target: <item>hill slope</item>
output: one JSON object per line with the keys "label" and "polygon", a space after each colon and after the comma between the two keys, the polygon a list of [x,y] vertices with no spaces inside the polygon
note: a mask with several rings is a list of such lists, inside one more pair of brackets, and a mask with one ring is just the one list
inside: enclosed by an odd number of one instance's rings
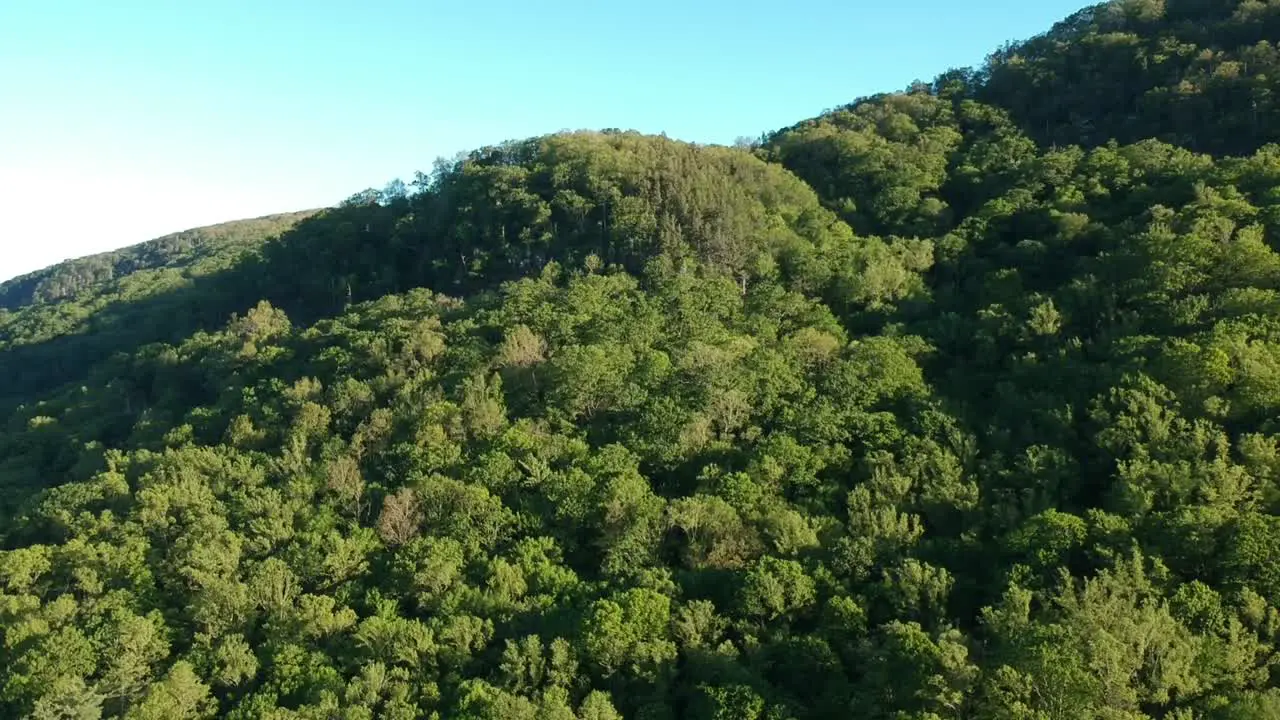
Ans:
{"label": "hill slope", "polygon": [[1280,50],[1280,9],[1273,3],[1256,0],[1129,0],[1098,5],[1073,15],[1040,37],[1000,49],[970,82],[976,99],[1006,108],[1031,135],[1046,144],[1097,146],[1113,139],[1127,144],[1151,137],[1202,152],[1244,155],[1280,138],[1275,128],[1280,111]]}
{"label": "hill slope", "polygon": [[165,268],[182,268],[196,275],[204,264],[219,256],[278,235],[316,211],[302,211],[229,222],[175,233],[119,250],[72,260],[0,283],[0,308],[12,311],[32,305],[69,301],[85,295],[106,293],[111,282],[138,273]]}
{"label": "hill slope", "polygon": [[[1233,58],[1275,37],[1263,4],[1173,0],[1102,5],[995,56],[987,68],[857,102],[774,133],[753,150],[697,146],[629,133],[567,133],[480,149],[401,190],[357,195],[160,292],[134,299],[109,288],[34,304],[33,282],[4,290],[33,339],[0,347],[0,377],[14,406],[0,437],[0,714],[17,717],[458,718],[1272,718],[1280,715],[1275,665],[1280,619],[1280,426],[1280,153],[1238,103],[1219,115],[1178,116],[1159,105],[1203,69],[1188,54],[1210,46]],[[40,319],[97,307],[95,331],[78,337]],[[1240,87],[1268,88],[1266,64],[1238,67]],[[1121,83],[1100,68],[1137,56]]]}
{"label": "hill slope", "polygon": [[118,351],[130,352],[146,342],[181,339],[200,326],[222,324],[228,313],[244,304],[237,296],[229,308],[214,302],[210,292],[200,292],[200,304],[180,301],[192,287],[201,286],[259,249],[261,244],[314,215],[316,211],[302,211],[237,221],[179,232],[124,249],[74,260],[0,283],[0,391],[0,407],[8,401],[37,397],[43,392],[79,377],[82,370]]}

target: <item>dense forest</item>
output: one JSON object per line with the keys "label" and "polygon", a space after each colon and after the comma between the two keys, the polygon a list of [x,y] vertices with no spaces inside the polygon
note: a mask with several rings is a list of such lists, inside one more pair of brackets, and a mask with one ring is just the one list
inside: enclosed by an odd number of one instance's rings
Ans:
{"label": "dense forest", "polygon": [[486,147],[328,209],[229,223],[54,267],[0,285],[0,717],[180,719],[802,720],[840,717],[880,720],[1269,720],[1280,713],[1280,143],[1280,1],[1119,0],[1079,12],[1040,36],[996,50],[984,65],[855,102],[736,147],[697,145],[617,130],[558,134]]}

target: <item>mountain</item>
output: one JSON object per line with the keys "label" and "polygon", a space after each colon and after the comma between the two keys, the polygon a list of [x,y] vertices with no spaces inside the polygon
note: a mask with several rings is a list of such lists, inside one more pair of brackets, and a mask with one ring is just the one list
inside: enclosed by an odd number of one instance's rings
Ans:
{"label": "mountain", "polygon": [[1275,42],[1280,36],[1280,6],[1256,0],[1131,0],[1104,4],[1082,10],[1040,37],[999,50],[970,84],[978,100],[1006,108],[1031,136],[1046,144],[1098,146],[1114,140],[1125,144],[1153,138],[1205,153],[1247,154],[1280,139],[1275,128],[1280,77],[1280,59]]}
{"label": "mountain", "polygon": [[76,378],[78,373],[116,352],[129,352],[148,342],[180,340],[202,325],[220,325],[241,303],[237,294],[226,309],[214,301],[209,292],[189,293],[260,249],[261,243],[293,228],[298,222],[315,215],[317,211],[303,211],[232,222],[176,233],[118,251],[81,258],[0,283],[0,351],[4,357],[0,382],[0,403],[33,397]]}
{"label": "mountain", "polygon": [[0,284],[0,307],[12,311],[38,304],[50,304],[83,297],[88,294],[100,296],[119,290],[110,284],[127,276],[170,268],[182,269],[188,275],[207,274],[212,266],[225,265],[238,249],[278,235],[316,211],[304,211],[231,222],[175,233],[117,251],[88,256],[18,277]]}
{"label": "mountain", "polygon": [[1280,148],[1272,143],[1269,60],[1280,6],[1248,0],[1128,0],[1085,9],[1039,37],[1000,49],[981,67],[851,103],[731,149],[615,131],[564,133],[486,147],[381,191],[363,191],[337,207],[208,229],[61,266],[0,285],[0,716],[48,718],[828,718],[1235,719],[1280,717],[1280,426]]}

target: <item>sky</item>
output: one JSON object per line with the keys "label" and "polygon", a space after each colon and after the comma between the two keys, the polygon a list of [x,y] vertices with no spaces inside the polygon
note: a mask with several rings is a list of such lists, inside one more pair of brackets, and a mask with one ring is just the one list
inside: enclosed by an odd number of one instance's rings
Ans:
{"label": "sky", "polygon": [[706,143],[725,143],[780,128],[870,93],[898,90],[953,67],[977,65],[1000,44],[1038,34],[1086,3],[1081,0],[772,0],[650,0],[639,2],[568,0],[344,0],[0,0],[0,280],[77,257],[216,222],[334,204],[360,190],[430,169],[433,160],[492,143],[562,130],[616,127]]}

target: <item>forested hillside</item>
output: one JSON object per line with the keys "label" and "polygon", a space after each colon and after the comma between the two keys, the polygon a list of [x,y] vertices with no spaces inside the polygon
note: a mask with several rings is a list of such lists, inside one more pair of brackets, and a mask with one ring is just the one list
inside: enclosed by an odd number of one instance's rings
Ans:
{"label": "forested hillside", "polygon": [[2,718],[556,719],[1261,720],[1280,717],[1280,152],[1280,108],[1272,97],[1280,5],[1249,0],[1127,0],[1082,11],[1042,36],[998,50],[984,66],[853,103],[771,134],[753,148],[712,147],[617,131],[566,133],[495,145],[323,211],[263,219],[78,261],[0,285],[0,700]]}
{"label": "forested hillside", "polygon": [[0,412],[11,402],[40,397],[48,390],[81,377],[86,369],[115,352],[131,352],[147,342],[180,340],[202,325],[222,325],[229,313],[240,307],[243,292],[237,288],[252,278],[242,278],[230,288],[223,271],[237,265],[264,241],[286,231],[315,211],[303,211],[232,222],[180,232],[118,251],[78,259],[0,283]]}

